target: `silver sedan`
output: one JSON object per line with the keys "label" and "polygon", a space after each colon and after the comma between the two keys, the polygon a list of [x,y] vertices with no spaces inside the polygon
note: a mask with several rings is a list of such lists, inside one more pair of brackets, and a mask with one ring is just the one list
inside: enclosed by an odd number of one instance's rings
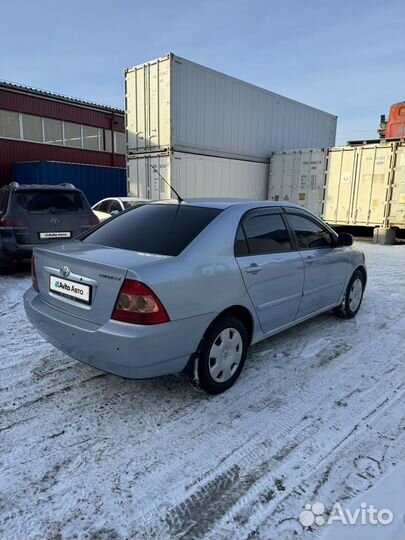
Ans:
{"label": "silver sedan", "polygon": [[32,264],[33,285],[24,296],[25,307],[29,320],[48,341],[68,355],[102,370],[128,378],[146,378],[185,371],[194,384],[210,393],[220,393],[232,386],[240,375],[246,358],[248,346],[328,310],[333,310],[338,316],[348,318],[355,316],[360,307],[367,278],[364,255],[353,243],[350,234],[338,234],[312,214],[295,205],[278,202],[209,199],[149,204],[122,213],[68,243],[35,249]]}

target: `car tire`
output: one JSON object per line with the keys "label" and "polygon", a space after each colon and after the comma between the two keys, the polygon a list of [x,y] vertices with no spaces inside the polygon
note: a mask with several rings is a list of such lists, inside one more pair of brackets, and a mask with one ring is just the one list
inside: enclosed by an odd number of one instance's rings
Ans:
{"label": "car tire", "polygon": [[341,318],[350,319],[356,315],[360,308],[362,302],[365,286],[365,279],[364,275],[360,270],[356,270],[353,274],[347,286],[342,303],[333,310],[336,315]]}
{"label": "car tire", "polygon": [[246,359],[248,346],[248,336],[246,328],[242,322],[237,318],[232,316],[225,316],[215,322],[209,327],[202,340],[197,351],[194,356],[191,376],[193,385],[202,390],[210,394],[219,394],[230,388],[237,380],[242,370]]}

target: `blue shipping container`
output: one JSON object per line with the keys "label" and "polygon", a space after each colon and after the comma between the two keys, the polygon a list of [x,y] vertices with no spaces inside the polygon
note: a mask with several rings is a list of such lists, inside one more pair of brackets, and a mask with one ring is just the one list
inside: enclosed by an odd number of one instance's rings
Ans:
{"label": "blue shipping container", "polygon": [[14,163],[12,167],[12,175],[13,181],[26,184],[48,184],[53,185],[63,183],[71,183],[76,187],[83,191],[88,200],[91,205],[106,197],[114,197],[127,196],[127,191],[126,168],[121,168],[91,165],[70,163],[51,161],[35,161],[31,162],[24,162]]}

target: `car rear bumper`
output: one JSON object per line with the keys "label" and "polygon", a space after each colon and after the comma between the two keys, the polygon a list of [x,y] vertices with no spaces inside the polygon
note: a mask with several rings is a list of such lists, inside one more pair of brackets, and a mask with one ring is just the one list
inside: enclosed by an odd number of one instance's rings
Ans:
{"label": "car rear bumper", "polygon": [[13,230],[4,230],[0,232],[0,258],[8,262],[12,262],[16,260],[30,259],[34,248],[41,244],[17,244],[16,236]]}
{"label": "car rear bumper", "polygon": [[46,340],[71,357],[104,371],[128,378],[143,379],[180,372],[185,368],[191,355],[195,352],[204,333],[212,319],[212,315],[208,314],[157,325],[146,326],[129,324],[111,320],[101,326],[63,312],[48,304],[34,289],[30,288],[24,295],[24,306],[29,320]]}
{"label": "car rear bumper", "polygon": [[[34,248],[39,247],[47,246],[50,244],[65,242],[71,239],[60,239],[40,240],[34,243],[19,243],[20,241],[14,230],[6,230],[0,230],[0,262],[2,259],[6,262],[12,262],[18,260],[31,259]],[[78,231],[73,231],[72,235],[72,239],[83,232],[84,232],[90,227],[83,227]]]}
{"label": "car rear bumper", "polygon": [[2,229],[4,230],[0,230],[0,262],[8,263],[12,263],[16,259],[20,258],[17,254],[17,247],[15,235],[13,230]]}

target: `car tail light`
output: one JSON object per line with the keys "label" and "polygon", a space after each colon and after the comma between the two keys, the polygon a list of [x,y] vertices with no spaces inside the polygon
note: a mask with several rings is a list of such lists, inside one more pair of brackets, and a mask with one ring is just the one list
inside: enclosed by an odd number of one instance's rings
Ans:
{"label": "car tail light", "polygon": [[100,222],[99,221],[98,217],[94,214],[90,215],[92,216],[86,216],[82,219],[81,224],[81,226],[88,227],[96,225]]}
{"label": "car tail light", "polygon": [[0,227],[3,228],[27,228],[27,223],[24,219],[20,218],[18,218],[12,219],[7,217],[3,217],[0,221]]}
{"label": "car tail light", "polygon": [[34,256],[32,256],[31,261],[31,269],[32,285],[35,290],[39,292],[39,288],[36,273],[35,264],[35,260]]}
{"label": "car tail light", "polygon": [[123,284],[119,293],[112,315],[112,319],[129,323],[147,325],[159,324],[167,322],[170,320],[165,309],[155,294],[143,283],[133,280],[126,279]]}

